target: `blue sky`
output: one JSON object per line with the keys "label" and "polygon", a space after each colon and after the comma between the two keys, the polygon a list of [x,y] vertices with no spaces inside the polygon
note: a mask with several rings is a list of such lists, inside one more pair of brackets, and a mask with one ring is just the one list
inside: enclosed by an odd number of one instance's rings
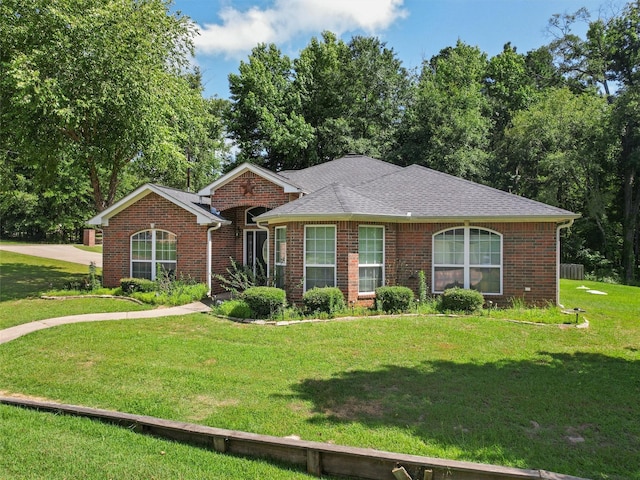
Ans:
{"label": "blue sky", "polygon": [[552,39],[546,31],[549,18],[555,13],[572,13],[584,6],[591,12],[591,17],[609,16],[626,3],[621,0],[174,0],[174,8],[191,18],[197,25],[200,32],[196,39],[196,62],[201,68],[206,97],[229,98],[227,75],[238,72],[240,60],[246,60],[252,48],[260,42],[275,43],[283,53],[295,58],[313,36],[319,36],[323,30],[333,31],[347,42],[353,35],[370,35],[378,37],[394,50],[407,69],[418,68],[423,59],[428,59],[445,47],[454,45],[458,39],[478,47],[490,56],[497,55],[508,41],[523,53],[548,43]]}

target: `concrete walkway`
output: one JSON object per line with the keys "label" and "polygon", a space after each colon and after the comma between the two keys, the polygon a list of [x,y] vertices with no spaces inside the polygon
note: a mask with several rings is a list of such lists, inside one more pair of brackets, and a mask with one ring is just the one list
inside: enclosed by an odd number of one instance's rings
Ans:
{"label": "concrete walkway", "polygon": [[36,321],[11,327],[0,331],[0,344],[2,344],[28,334],[32,332],[65,324],[102,321],[153,318],[209,312],[210,308],[202,302],[195,302],[190,304],[176,307],[164,308],[159,308],[152,310],[128,312],[99,313],[68,316]]}
{"label": "concrete walkway", "polygon": [[102,267],[102,254],[98,253],[84,251],[72,245],[50,245],[46,244],[28,245],[6,245],[0,244],[0,250],[2,250],[39,257],[47,258],[88,265],[93,261],[97,267]]}

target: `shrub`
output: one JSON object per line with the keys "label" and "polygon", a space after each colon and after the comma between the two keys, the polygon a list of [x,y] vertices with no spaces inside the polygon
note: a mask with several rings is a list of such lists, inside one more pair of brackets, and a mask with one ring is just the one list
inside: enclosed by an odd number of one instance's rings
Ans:
{"label": "shrub", "polygon": [[409,309],[414,298],[413,292],[410,288],[402,286],[384,286],[376,289],[376,300],[377,308],[387,313],[391,313],[407,311]]}
{"label": "shrub", "polygon": [[126,294],[130,294],[136,292],[151,292],[155,291],[156,287],[156,283],[152,280],[137,278],[125,278],[120,280],[120,284],[122,291]]}
{"label": "shrub", "polygon": [[476,311],[481,308],[484,302],[484,299],[481,293],[475,290],[469,290],[457,288],[453,288],[444,291],[441,297],[441,306],[443,310],[470,312]]}
{"label": "shrub", "polygon": [[223,302],[215,308],[215,312],[220,315],[237,318],[247,319],[248,318],[253,318],[254,314],[249,306],[245,301],[236,299]]}
{"label": "shrub", "polygon": [[254,313],[256,317],[261,318],[269,317],[284,307],[286,302],[286,294],[284,290],[273,287],[250,287],[241,294],[241,299],[244,300]]}
{"label": "shrub", "polygon": [[231,266],[226,268],[226,275],[217,274],[213,274],[212,278],[217,281],[222,288],[236,296],[248,289],[252,287],[259,286],[267,284],[267,279],[263,267],[259,264],[255,274],[251,266],[238,264],[234,259],[230,257]]}
{"label": "shrub", "polygon": [[341,290],[336,287],[315,287],[303,294],[303,302],[305,307],[305,311],[310,312],[320,312],[328,314],[333,314],[345,308],[344,296]]}

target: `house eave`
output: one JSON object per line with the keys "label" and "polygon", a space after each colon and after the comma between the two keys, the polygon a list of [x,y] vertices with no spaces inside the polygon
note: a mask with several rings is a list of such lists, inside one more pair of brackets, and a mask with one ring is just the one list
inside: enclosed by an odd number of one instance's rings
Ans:
{"label": "house eave", "polygon": [[287,181],[282,177],[274,173],[265,170],[249,163],[243,163],[204,188],[200,190],[197,194],[203,196],[212,196],[217,189],[232,181],[241,175],[249,171],[283,188],[284,193],[303,193],[301,189]]}
{"label": "house eave", "polygon": [[177,199],[166,194],[161,190],[150,184],[145,184],[129,195],[125,197],[86,222],[88,225],[101,226],[105,227],[109,225],[109,219],[121,212],[142,199],[151,193],[154,193],[194,215],[198,225],[227,225],[231,223],[230,221],[222,218],[214,219],[211,218],[198,208],[180,201]]}
{"label": "house eave", "polygon": [[559,223],[578,218],[582,215],[577,214],[538,216],[534,215],[524,216],[419,216],[409,213],[403,215],[378,215],[353,213],[347,214],[296,214],[270,216],[267,214],[257,218],[258,221],[270,224],[311,221],[357,221],[399,223],[517,223]]}

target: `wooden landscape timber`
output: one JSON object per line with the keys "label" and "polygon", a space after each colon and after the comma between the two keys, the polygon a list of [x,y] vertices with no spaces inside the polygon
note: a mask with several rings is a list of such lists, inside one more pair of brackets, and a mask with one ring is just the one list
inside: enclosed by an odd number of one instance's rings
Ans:
{"label": "wooden landscape timber", "polygon": [[531,470],[411,455],[287,438],[255,434],[113,411],[12,397],[0,397],[0,404],[8,405],[42,411],[83,417],[128,428],[137,432],[213,450],[217,452],[241,456],[268,459],[295,465],[313,475],[347,476],[352,478],[378,480],[394,480],[400,473],[413,480],[524,480],[535,479],[558,480],[586,480],[577,477],[539,470]]}

